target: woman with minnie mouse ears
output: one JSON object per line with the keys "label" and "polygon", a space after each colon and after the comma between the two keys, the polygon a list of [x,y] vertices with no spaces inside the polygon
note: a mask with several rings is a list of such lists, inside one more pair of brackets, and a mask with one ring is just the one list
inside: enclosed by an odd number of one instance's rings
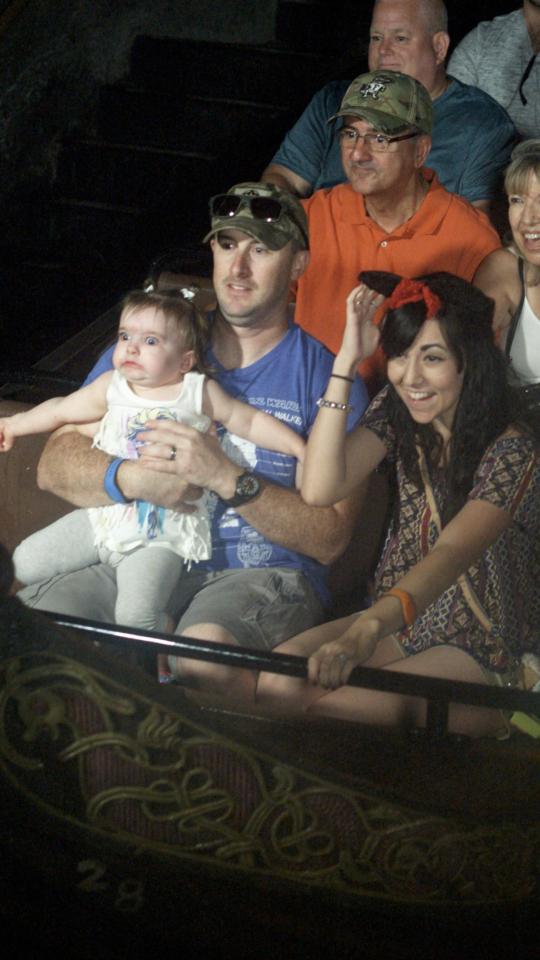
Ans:
{"label": "woman with minnie mouse ears", "polygon": [[[376,572],[374,605],[356,614],[316,627],[284,643],[277,651],[308,656],[309,681],[261,674],[258,691],[259,701],[278,710],[331,716],[380,725],[424,725],[426,705],[423,699],[347,686],[348,677],[356,664],[470,682],[520,685],[522,656],[540,653],[540,449],[508,386],[505,359],[494,343],[492,329],[493,302],[471,284],[442,271],[412,281],[379,271],[360,274],[361,284],[348,296],[346,331],[307,448],[301,494],[310,505],[329,505],[349,495],[386,459],[395,478],[396,498],[394,515]],[[380,342],[387,361],[388,383],[373,401],[359,426],[348,435],[345,430],[350,384],[358,363],[372,355]],[[499,735],[509,729],[499,711],[453,703],[450,708],[449,729],[472,736]],[[382,327],[373,326],[373,316],[387,296]]]}

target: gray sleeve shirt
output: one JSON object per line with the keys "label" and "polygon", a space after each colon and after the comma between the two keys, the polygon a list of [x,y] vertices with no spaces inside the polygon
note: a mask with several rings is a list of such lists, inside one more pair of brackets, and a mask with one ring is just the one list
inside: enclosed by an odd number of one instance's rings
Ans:
{"label": "gray sleeve shirt", "polygon": [[448,73],[465,83],[478,86],[505,107],[522,138],[540,136],[540,53],[521,91],[527,103],[523,103],[520,94],[520,87],[523,75],[533,55],[532,48],[522,9],[518,9],[509,14],[479,23],[458,45],[449,61]]}

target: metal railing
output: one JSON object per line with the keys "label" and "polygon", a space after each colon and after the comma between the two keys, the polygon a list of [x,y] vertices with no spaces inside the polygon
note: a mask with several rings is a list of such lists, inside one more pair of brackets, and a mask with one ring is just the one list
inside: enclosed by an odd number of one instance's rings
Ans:
{"label": "metal railing", "polygon": [[[427,702],[427,711],[425,733],[427,739],[439,739],[448,735],[448,715],[450,702],[455,702],[475,706],[540,715],[540,693],[507,687],[502,687],[395,672],[388,670],[356,666],[350,676],[347,685],[424,698]],[[256,650],[192,638],[176,637],[161,633],[135,629],[54,613],[46,613],[56,624],[83,632],[93,639],[118,645],[131,644],[158,653],[221,664],[242,669],[270,672],[300,678],[307,678],[307,659],[301,656]]]}
{"label": "metal railing", "polygon": [[43,388],[50,386],[59,388],[64,391],[72,392],[80,388],[81,384],[80,380],[74,379],[52,371],[38,370],[34,368],[11,368],[6,370],[0,369],[0,391],[6,387],[29,386],[37,386]]}

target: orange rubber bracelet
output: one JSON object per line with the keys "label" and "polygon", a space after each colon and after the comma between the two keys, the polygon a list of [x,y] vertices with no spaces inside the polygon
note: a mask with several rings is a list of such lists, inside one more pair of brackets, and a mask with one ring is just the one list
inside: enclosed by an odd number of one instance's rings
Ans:
{"label": "orange rubber bracelet", "polygon": [[400,601],[404,622],[406,626],[411,626],[417,618],[417,613],[415,604],[413,599],[409,593],[401,589],[395,587],[386,592],[386,596],[394,596]]}

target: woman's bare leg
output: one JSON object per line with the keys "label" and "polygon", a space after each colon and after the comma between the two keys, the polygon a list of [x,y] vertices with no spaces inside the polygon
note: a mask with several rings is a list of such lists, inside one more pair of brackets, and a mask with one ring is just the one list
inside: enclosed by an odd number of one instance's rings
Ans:
{"label": "woman's bare leg", "polygon": [[[306,713],[319,716],[323,715],[383,726],[424,726],[426,718],[426,704],[425,699],[347,686],[331,691],[299,679],[265,673],[260,674],[257,690],[257,701],[266,708],[282,714]],[[414,656],[404,656],[396,639],[391,636],[379,642],[372,656],[362,665],[413,674],[482,683],[486,682],[482,669],[471,656],[464,651],[450,645],[435,647]],[[449,730],[475,737],[494,735],[504,729],[500,711],[451,703],[449,713]],[[276,651],[308,657],[324,643],[338,638],[357,617],[354,615],[313,628],[282,644]]]}
{"label": "woman's bare leg", "polygon": [[[424,726],[426,719],[426,701],[421,698],[345,686],[327,693],[311,703],[307,712],[313,715],[324,715],[384,726]],[[398,672],[480,683],[486,682],[482,668],[467,652],[448,645],[429,649],[419,654],[385,664],[381,668]],[[463,704],[449,704],[449,731],[470,736],[492,736],[500,733],[504,726],[500,712],[492,709],[478,708]]]}
{"label": "woman's bare leg", "polygon": [[[257,702],[269,710],[288,715],[306,712],[315,701],[328,696],[328,691],[319,686],[310,684],[306,680],[262,672],[259,677],[257,688]],[[276,647],[274,652],[308,657],[323,644],[336,639],[341,636],[359,615],[354,614],[312,628]],[[401,658],[402,654],[396,641],[392,636],[379,643],[371,658],[362,665],[378,667]]]}

